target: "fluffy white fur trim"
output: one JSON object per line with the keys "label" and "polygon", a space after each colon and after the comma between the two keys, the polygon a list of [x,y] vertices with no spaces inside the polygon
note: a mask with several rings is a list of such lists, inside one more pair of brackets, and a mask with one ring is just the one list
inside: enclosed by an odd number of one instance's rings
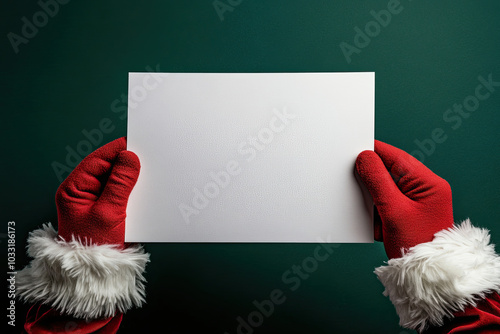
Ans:
{"label": "fluffy white fur trim", "polygon": [[386,289],[383,294],[388,296],[394,305],[399,316],[401,326],[422,331],[430,325],[441,326],[446,317],[453,317],[453,313],[457,311],[463,311],[466,306],[471,305],[476,306],[475,302],[491,292],[500,292],[500,257],[495,252],[494,245],[490,244],[489,230],[474,227],[468,219],[461,224],[435,234],[433,241],[420,244],[408,250],[401,258],[388,260],[387,266],[376,268],[375,273]]}
{"label": "fluffy white fur trim", "polygon": [[149,259],[149,254],[145,253],[141,247],[132,247],[124,249],[120,249],[113,245],[91,245],[85,244],[78,240],[65,241],[58,237],[57,233],[50,223],[41,229],[31,232],[28,241],[28,253],[33,259],[29,265],[17,274],[16,283],[19,296],[26,301],[33,303],[39,302],[47,304],[61,312],[79,318],[90,319],[113,316],[117,311],[124,312],[134,306],[141,306],[145,297],[145,280],[142,274]]}

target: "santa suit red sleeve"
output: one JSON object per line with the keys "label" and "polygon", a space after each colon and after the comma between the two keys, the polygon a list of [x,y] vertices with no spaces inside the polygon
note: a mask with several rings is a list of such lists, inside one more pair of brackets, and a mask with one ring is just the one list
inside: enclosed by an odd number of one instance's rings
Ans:
{"label": "santa suit red sleeve", "polygon": [[469,219],[454,225],[452,205],[451,188],[445,180],[436,175],[415,158],[403,151],[380,141],[375,141],[375,151],[364,151],[358,157],[355,169],[372,196],[376,210],[375,229],[375,239],[383,242],[389,260],[386,265],[376,268],[375,273],[385,288],[384,294],[391,300],[400,318],[400,325],[424,333],[500,333],[500,258],[490,241],[490,235],[487,229],[473,226]]}
{"label": "santa suit red sleeve", "polygon": [[24,328],[30,334],[66,333],[83,334],[89,333],[112,334],[118,331],[124,312],[133,307],[140,307],[145,299],[145,281],[143,273],[150,256],[140,246],[124,244],[124,232],[127,202],[130,194],[138,178],[140,167],[139,159],[134,153],[126,150],[126,138],[120,138],[98,149],[83,160],[59,187],[56,194],[56,200],[58,215],[58,232],[54,229],[50,223],[30,233],[28,240],[28,255],[33,258],[30,264],[18,273],[16,281],[18,295],[25,301],[32,304],[27,316]]}

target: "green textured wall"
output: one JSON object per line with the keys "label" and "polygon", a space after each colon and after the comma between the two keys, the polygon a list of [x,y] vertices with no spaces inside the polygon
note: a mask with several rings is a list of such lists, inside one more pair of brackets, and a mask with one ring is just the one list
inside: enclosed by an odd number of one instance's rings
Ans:
{"label": "green textured wall", "polygon": [[[500,244],[500,183],[499,170],[500,86],[476,90],[482,79],[500,82],[500,1],[336,1],[302,1],[224,0],[217,2],[225,11],[219,15],[212,1],[105,1],[97,3],[71,1],[49,9],[53,16],[41,14],[42,6],[35,1],[2,2],[0,9],[2,42],[0,88],[2,152],[1,167],[2,182],[0,231],[2,252],[6,251],[7,221],[16,220],[17,268],[27,264],[24,248],[27,233],[46,221],[56,222],[54,195],[60,181],[53,167],[55,162],[65,165],[67,150],[76,149],[85,138],[82,131],[94,129],[107,122],[111,130],[104,134],[102,143],[126,135],[123,95],[127,93],[127,73],[133,71],[159,70],[163,72],[253,72],[376,71],[376,137],[419,156],[432,170],[449,181],[454,192],[455,219],[470,217],[474,223],[491,229],[493,242]],[[252,331],[256,333],[411,333],[398,326],[398,319],[391,304],[381,293],[383,289],[371,271],[387,259],[382,244],[341,245],[306,278],[296,278],[293,284],[281,278],[313,254],[316,244],[146,244],[153,260],[147,268],[147,305],[126,315],[121,333],[136,333],[162,323],[165,333],[237,333],[238,317],[247,318],[257,309],[253,302],[268,299],[276,288],[283,292],[282,303]],[[19,333],[26,308],[18,304],[15,334]],[[446,140],[432,144],[427,140],[435,131],[443,132]],[[454,112],[454,105],[465,104],[470,111]],[[390,16],[379,14],[380,23],[373,23],[382,9],[389,9]],[[361,36],[358,31],[366,28],[371,36]],[[35,20],[39,27],[34,30],[27,26]],[[418,147],[418,142],[426,143],[426,152]]]}

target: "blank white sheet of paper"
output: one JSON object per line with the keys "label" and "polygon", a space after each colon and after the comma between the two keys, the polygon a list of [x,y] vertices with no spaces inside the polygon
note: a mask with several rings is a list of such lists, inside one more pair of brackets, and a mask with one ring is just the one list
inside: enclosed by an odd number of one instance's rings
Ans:
{"label": "blank white sheet of paper", "polygon": [[354,173],[354,165],[357,155],[364,150],[374,150],[374,88],[375,75],[372,71],[351,73],[129,73],[127,149],[136,153],[141,160],[141,173],[129,200],[127,211],[125,241],[130,242],[331,242],[367,243],[373,242],[372,206],[366,204]]}

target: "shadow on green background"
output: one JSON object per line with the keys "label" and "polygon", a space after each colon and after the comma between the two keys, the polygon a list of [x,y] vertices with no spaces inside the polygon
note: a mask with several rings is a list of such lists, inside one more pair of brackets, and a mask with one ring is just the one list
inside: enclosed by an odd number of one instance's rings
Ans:
{"label": "shadow on green background", "polygon": [[[22,39],[24,21],[43,20],[40,5],[33,1],[19,1],[0,4],[2,41],[1,84],[2,135],[3,141],[1,213],[5,232],[9,220],[16,220],[17,268],[27,264],[24,248],[28,232],[48,221],[56,222],[54,195],[60,181],[53,164],[68,165],[65,161],[68,151],[75,150],[85,137],[83,131],[95,130],[104,119],[111,130],[104,134],[100,145],[126,134],[126,100],[128,72],[153,69],[165,72],[263,72],[376,71],[376,137],[420,157],[427,166],[451,183],[454,194],[455,220],[470,218],[476,225],[490,228],[493,243],[500,243],[499,167],[500,87],[493,87],[488,96],[475,105],[473,98],[480,76],[500,82],[500,2],[484,1],[479,4],[468,1],[401,1],[390,18],[377,25],[373,14],[394,5],[395,1],[231,1],[234,5],[220,17],[211,1],[171,1],[86,3],[73,1],[63,5],[35,31],[24,30],[30,38]],[[316,245],[304,244],[146,244],[153,260],[147,267],[147,305],[125,315],[121,333],[147,332],[161,323],[165,333],[237,333],[238,317],[247,319],[256,309],[255,303],[269,298],[272,290],[281,289],[286,299],[251,332],[258,333],[411,333],[399,327],[395,312],[372,271],[387,259],[381,243],[362,245],[342,245],[293,291],[282,280],[282,274],[312,254]],[[18,303],[16,333],[20,332],[26,308]],[[436,128],[447,138],[439,143],[428,142]],[[467,102],[470,111],[459,113],[446,110]],[[350,45],[352,54],[346,57],[341,48],[343,42]],[[357,28],[369,30],[370,37],[357,37]],[[5,255],[6,235],[1,234],[2,250]]]}

